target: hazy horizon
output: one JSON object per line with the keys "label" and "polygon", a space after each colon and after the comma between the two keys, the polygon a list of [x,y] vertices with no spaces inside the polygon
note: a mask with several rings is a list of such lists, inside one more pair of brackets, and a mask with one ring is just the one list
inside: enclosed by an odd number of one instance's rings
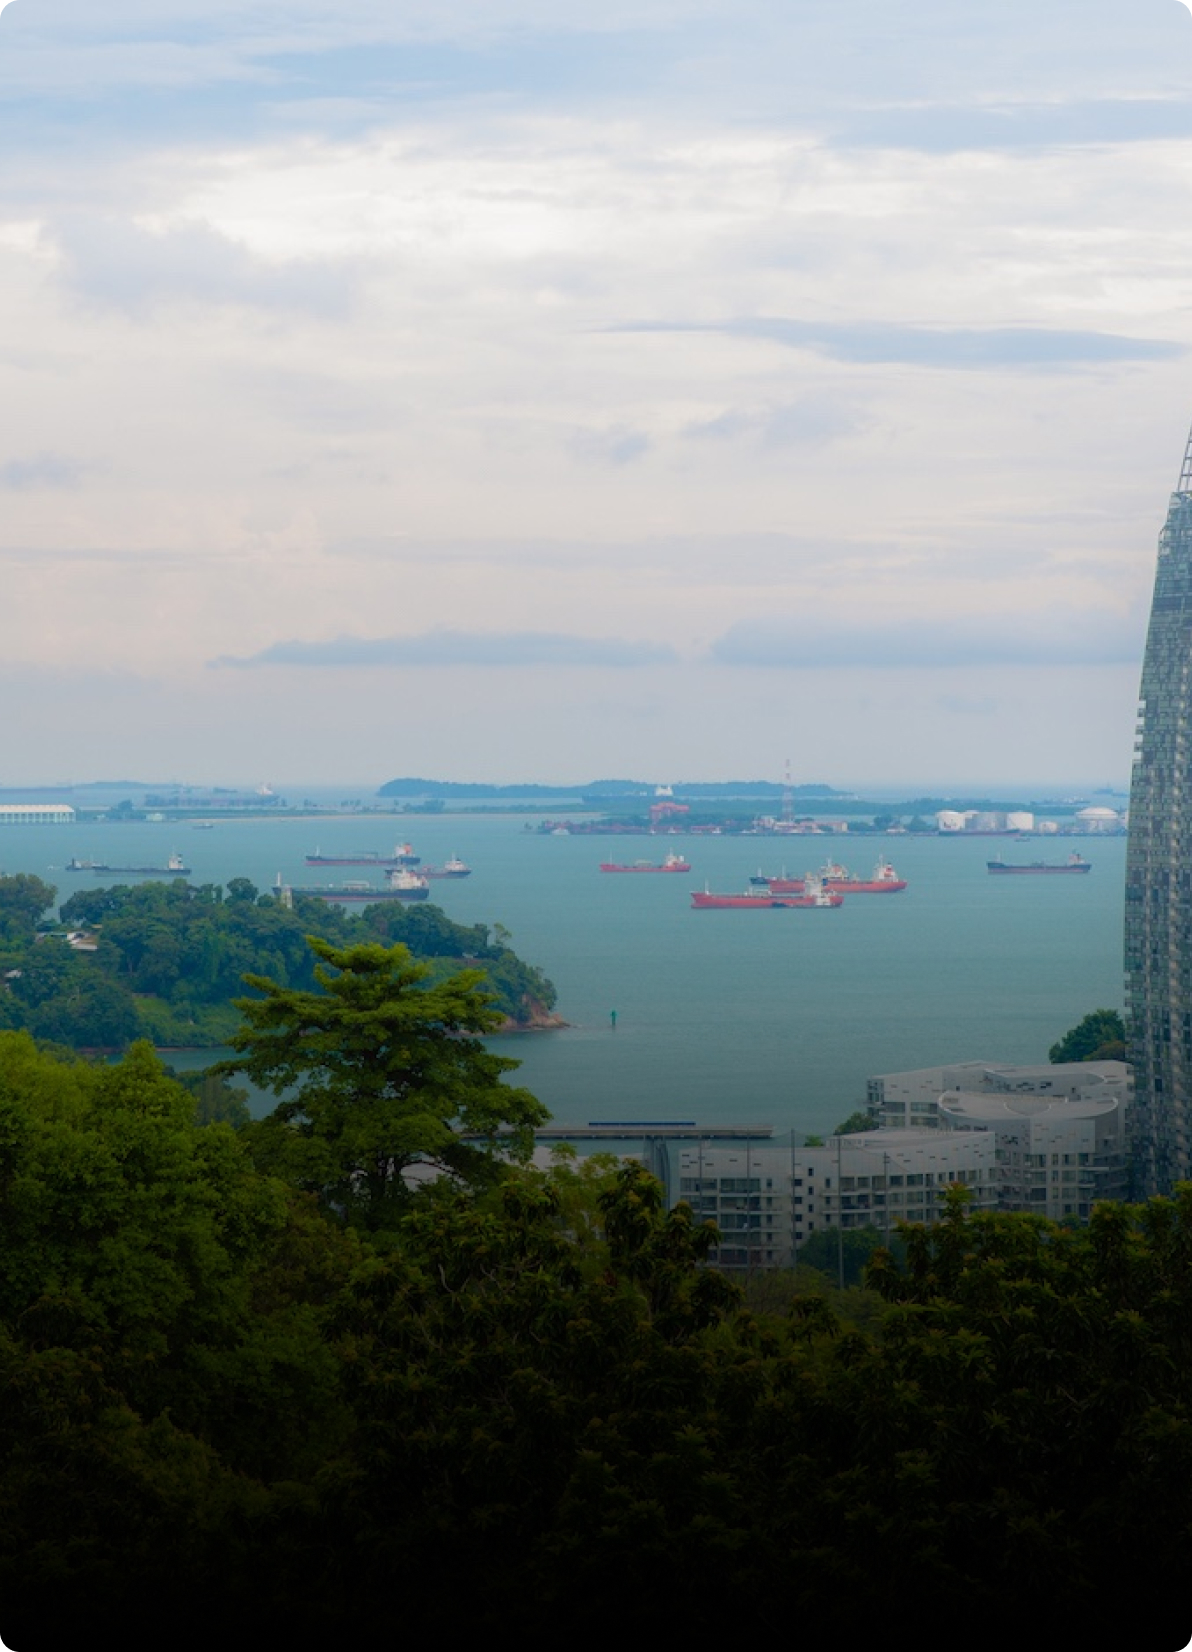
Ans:
{"label": "hazy horizon", "polygon": [[[293,806],[304,797],[325,793],[348,799],[379,800],[401,805],[402,798],[379,799],[379,789],[390,780],[404,776],[291,779],[273,777],[217,774],[205,778],[173,775],[167,778],[47,777],[37,780],[26,777],[0,782],[0,789],[101,789],[166,790],[170,788],[225,789],[246,792],[265,785]],[[920,796],[942,797],[980,795],[1005,798],[1054,799],[1105,792],[1125,798],[1129,789],[1129,779],[1115,781],[1111,778],[1020,780],[937,780],[869,783],[802,775],[792,785],[824,785],[846,796],[875,801],[911,800]],[[656,787],[762,781],[781,787],[781,776],[741,774],[643,776],[586,774],[574,779],[548,774],[519,773],[490,780],[466,774],[438,774],[417,777],[439,784],[473,784],[549,786],[563,795],[589,784],[621,777],[647,788]]]}

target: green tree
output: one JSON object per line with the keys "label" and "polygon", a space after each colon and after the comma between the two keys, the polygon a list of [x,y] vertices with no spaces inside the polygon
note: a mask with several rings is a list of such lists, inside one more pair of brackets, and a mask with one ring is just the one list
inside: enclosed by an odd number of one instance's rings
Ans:
{"label": "green tree", "polygon": [[247,1092],[233,1088],[217,1075],[205,1072],[172,1075],[195,1099],[194,1123],[202,1128],[215,1123],[226,1123],[236,1130],[244,1128],[252,1118],[247,1102]]}
{"label": "green tree", "polygon": [[834,1135],[844,1135],[868,1132],[878,1128],[879,1121],[874,1114],[868,1111],[855,1111],[845,1120],[835,1127]]}
{"label": "green tree", "polygon": [[31,939],[44,912],[55,903],[57,892],[55,888],[34,875],[18,874],[9,876],[0,876],[0,940],[24,940]]}
{"label": "green tree", "polygon": [[797,1260],[800,1264],[817,1270],[835,1281],[838,1277],[843,1247],[843,1282],[847,1287],[860,1285],[873,1255],[883,1243],[882,1236],[875,1227],[847,1230],[824,1228],[810,1235],[799,1248]]}
{"label": "green tree", "polygon": [[4,1259],[0,1274],[0,1438],[0,1631],[7,1643],[35,1651],[78,1645],[82,1624],[112,1625],[125,1649],[157,1645],[163,1606],[180,1624],[194,1606],[224,1590],[251,1605],[229,1531],[245,1532],[294,1500],[296,1486],[339,1447],[343,1411],[336,1399],[337,1363],[320,1330],[320,1302],[340,1289],[358,1258],[357,1243],[280,1182],[261,1176],[227,1126],[195,1129],[193,1098],[167,1077],[148,1045],[135,1045],[121,1064],[56,1062],[24,1034],[0,1034],[0,1214]]}
{"label": "green tree", "polygon": [[1098,1009],[1086,1016],[1049,1050],[1049,1061],[1054,1064],[1125,1058],[1125,1027],[1122,1017],[1116,1010]]}
{"label": "green tree", "polygon": [[361,1225],[375,1230],[388,1227],[410,1198],[404,1173],[422,1165],[473,1186],[492,1181],[502,1158],[525,1161],[533,1150],[533,1129],[549,1115],[528,1091],[506,1085],[502,1078],[520,1064],[489,1053],[478,1036],[501,1024],[480,970],[463,970],[436,984],[429,967],[415,962],[406,946],[370,944],[339,948],[311,936],[307,942],[318,959],[313,992],[285,987],[263,976],[244,977],[260,997],[238,1001],[247,1024],[230,1040],[237,1056],[212,1068],[218,1074],[242,1073],[285,1100],[248,1133],[261,1160]]}

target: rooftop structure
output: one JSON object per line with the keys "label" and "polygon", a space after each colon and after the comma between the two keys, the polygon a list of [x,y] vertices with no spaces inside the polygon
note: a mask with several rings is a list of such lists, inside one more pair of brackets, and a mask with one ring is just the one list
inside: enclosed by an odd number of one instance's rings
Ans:
{"label": "rooftop structure", "polygon": [[[1097,1200],[1122,1199],[1126,1195],[1125,1110],[1113,1085],[1107,1082],[1100,1097],[988,1091],[980,1093],[948,1092],[940,1096],[938,1106],[942,1132],[981,1132],[992,1136],[996,1144],[998,1207],[1005,1211],[1026,1211],[1056,1220],[1066,1217],[1087,1218]],[[1099,1067],[1123,1066],[1119,1063],[1098,1063]]]}
{"label": "rooftop structure", "polygon": [[1130,1093],[1130,1074],[1126,1063],[1115,1061],[1028,1065],[973,1061],[874,1076],[867,1081],[867,1106],[884,1129],[940,1127],[939,1098],[946,1092],[1096,1100],[1111,1098],[1124,1108]]}
{"label": "rooftop structure", "polygon": [[75,809],[70,805],[36,802],[10,804],[0,804],[0,825],[72,825],[76,818]]}

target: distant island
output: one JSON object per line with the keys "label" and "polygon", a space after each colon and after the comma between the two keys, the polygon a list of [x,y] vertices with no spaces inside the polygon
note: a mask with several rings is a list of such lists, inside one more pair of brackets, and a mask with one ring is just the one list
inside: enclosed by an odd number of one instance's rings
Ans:
{"label": "distant island", "polygon": [[[457,799],[461,800],[598,798],[605,800],[665,796],[689,798],[780,798],[787,789],[781,783],[763,780],[741,781],[680,782],[662,786],[650,781],[623,779],[601,779],[578,784],[515,783],[502,785],[408,777],[393,779],[378,788],[378,797]],[[789,787],[792,796],[807,797],[845,798],[852,795],[822,783],[806,783]]]}

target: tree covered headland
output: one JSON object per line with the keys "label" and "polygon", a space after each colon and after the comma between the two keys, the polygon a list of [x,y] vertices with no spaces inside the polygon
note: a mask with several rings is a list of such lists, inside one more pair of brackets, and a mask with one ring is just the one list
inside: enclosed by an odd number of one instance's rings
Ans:
{"label": "tree covered headland", "polygon": [[[281,1085],[289,1099],[268,1121],[197,1125],[194,1097],[169,1078],[144,1042],[109,1067],[53,1057],[22,1032],[0,1033],[0,1632],[20,1652],[110,1640],[123,1646],[393,1644],[421,1630],[442,1639],[597,1636],[820,1633],[905,1647],[983,1622],[1006,1623],[1030,1645],[1074,1644],[1115,1618],[1132,1644],[1177,1647],[1188,1634],[1184,1573],[1192,1540],[1192,1187],[1139,1208],[1098,1206],[1086,1230],[1067,1232],[1039,1218],[968,1214],[958,1189],[935,1228],[903,1227],[904,1261],[877,1250],[868,1269],[870,1314],[839,1320],[824,1289],[799,1290],[783,1312],[748,1311],[739,1290],[703,1263],[718,1236],[636,1165],[565,1163],[545,1174],[523,1162],[538,1103],[508,1086],[477,1038],[490,1007],[475,977],[439,986],[400,947],[322,947],[310,990],[263,979],[231,1064]],[[397,1172],[417,1161],[447,1172],[421,1185]]]}
{"label": "tree covered headland", "polygon": [[291,910],[241,877],[227,884],[144,883],[76,892],[61,907],[62,926],[85,933],[88,949],[72,948],[64,933],[38,933],[38,922],[56,900],[56,891],[38,878],[0,876],[0,1029],[30,1031],[36,1038],[75,1048],[122,1049],[140,1036],[159,1046],[215,1046],[227,1042],[242,1020],[235,1006],[247,974],[263,975],[300,990],[313,987],[315,960],[306,942],[309,935],[334,945],[401,942],[442,981],[463,966],[482,967],[501,1014],[512,1025],[527,1025],[553,1007],[556,995],[550,980],[511,951],[501,927],[455,925],[435,906],[376,905],[350,915],[313,897],[296,897]]}

